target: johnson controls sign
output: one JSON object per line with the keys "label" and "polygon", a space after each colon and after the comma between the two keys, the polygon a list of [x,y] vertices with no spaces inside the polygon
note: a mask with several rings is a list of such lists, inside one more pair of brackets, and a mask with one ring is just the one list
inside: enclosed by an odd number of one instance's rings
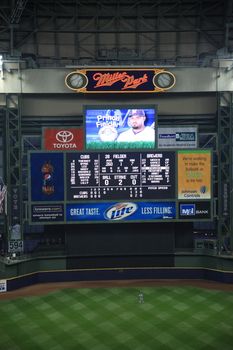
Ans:
{"label": "johnson controls sign", "polygon": [[44,128],[43,133],[43,139],[44,149],[49,150],[57,150],[61,151],[72,150],[79,150],[77,151],[83,150],[84,145],[83,134],[83,130],[79,128],[66,128],[62,129],[54,128]]}

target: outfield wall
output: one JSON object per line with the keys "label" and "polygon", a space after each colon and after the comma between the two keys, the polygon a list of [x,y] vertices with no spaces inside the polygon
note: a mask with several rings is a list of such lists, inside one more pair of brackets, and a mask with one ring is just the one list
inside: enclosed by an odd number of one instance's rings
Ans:
{"label": "outfield wall", "polygon": [[72,281],[109,280],[138,279],[204,279],[227,283],[233,283],[233,256],[217,256],[193,254],[177,254],[173,255],[165,254],[144,257],[130,256],[121,256],[114,257],[110,256],[100,257],[41,257],[20,261],[0,262],[0,279],[6,279],[8,290],[11,290],[38,283]]}

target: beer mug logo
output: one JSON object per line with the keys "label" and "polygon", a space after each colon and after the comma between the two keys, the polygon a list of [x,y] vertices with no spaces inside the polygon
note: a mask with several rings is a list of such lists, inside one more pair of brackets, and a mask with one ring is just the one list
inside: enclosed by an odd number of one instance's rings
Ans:
{"label": "beer mug logo", "polygon": [[49,161],[44,163],[41,169],[43,181],[42,186],[42,192],[47,195],[50,195],[54,193],[53,175],[54,169],[53,165]]}

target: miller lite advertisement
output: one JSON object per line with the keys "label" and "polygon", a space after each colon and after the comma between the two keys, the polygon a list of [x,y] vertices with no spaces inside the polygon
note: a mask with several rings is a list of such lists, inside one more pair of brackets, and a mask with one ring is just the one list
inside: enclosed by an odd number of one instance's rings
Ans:
{"label": "miller lite advertisement", "polygon": [[99,107],[87,106],[84,111],[85,118],[86,138],[86,149],[126,149],[130,148],[151,149],[155,149],[155,131],[157,119],[157,113],[156,106],[145,106],[135,105],[131,107],[113,106]]}
{"label": "miller lite advertisement", "polygon": [[81,128],[44,128],[43,131],[43,140],[44,148],[45,150],[62,151],[78,151],[83,150],[84,144],[84,140],[83,129]]}
{"label": "miller lite advertisement", "polygon": [[138,221],[145,220],[147,221],[173,219],[176,217],[176,206],[175,202],[115,202],[117,203],[109,202],[104,203],[95,203],[73,204],[67,204],[66,212],[67,218],[66,216],[67,222],[84,221],[100,221],[109,222],[132,221]]}

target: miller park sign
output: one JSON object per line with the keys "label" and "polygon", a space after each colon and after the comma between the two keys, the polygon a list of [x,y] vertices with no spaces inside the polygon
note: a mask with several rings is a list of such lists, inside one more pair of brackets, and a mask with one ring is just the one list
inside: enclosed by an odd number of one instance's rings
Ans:
{"label": "miller park sign", "polygon": [[147,93],[164,92],[170,89],[175,85],[176,79],[173,73],[164,69],[88,69],[81,70],[75,70],[66,75],[65,79],[65,83],[68,88],[74,91],[82,93]]}

